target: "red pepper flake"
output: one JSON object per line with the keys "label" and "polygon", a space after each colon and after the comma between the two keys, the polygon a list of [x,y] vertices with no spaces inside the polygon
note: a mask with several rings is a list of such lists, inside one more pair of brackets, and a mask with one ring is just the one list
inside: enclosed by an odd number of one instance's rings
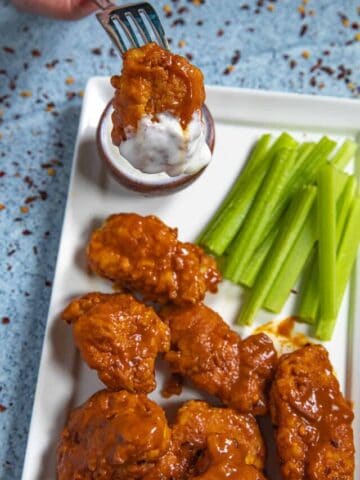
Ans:
{"label": "red pepper flake", "polygon": [[226,67],[223,72],[224,75],[228,75],[233,71],[235,67],[232,65],[230,65]]}
{"label": "red pepper flake", "polygon": [[224,34],[224,30],[223,29],[219,29],[217,32],[217,36],[220,37],[222,37]]}
{"label": "red pepper flake", "polygon": [[24,182],[28,185],[29,188],[32,188],[34,186],[34,182],[33,181],[29,176],[25,176],[24,178]]}
{"label": "red pepper flake", "polygon": [[180,7],[177,11],[177,13],[181,15],[182,14],[186,13],[190,10],[185,6]]}
{"label": "red pepper flake", "polygon": [[178,18],[174,20],[171,25],[173,27],[179,25],[185,25],[185,20],[181,18]]}
{"label": "red pepper flake", "polygon": [[3,404],[0,404],[0,413],[2,413],[6,411],[7,410],[7,406],[6,408]]}
{"label": "red pepper flake", "polygon": [[338,16],[340,17],[341,23],[342,23],[345,28],[346,26],[346,28],[350,26],[350,22],[347,16],[343,14],[340,12],[338,12]]}
{"label": "red pepper flake", "polygon": [[41,57],[41,55],[42,55],[40,50],[36,49],[33,49],[31,53],[33,57]]}
{"label": "red pepper flake", "polygon": [[25,236],[32,235],[32,231],[26,229],[22,231],[22,234]]}
{"label": "red pepper flake", "polygon": [[49,70],[53,69],[59,62],[59,60],[56,60],[56,59],[52,61],[45,64],[46,68]]}
{"label": "red pepper flake", "polygon": [[334,74],[334,70],[331,67],[327,66],[323,66],[319,69],[322,71],[326,73],[331,76],[332,75]]}
{"label": "red pepper flake", "polygon": [[17,86],[16,82],[16,78],[18,77],[15,77],[11,79],[10,80],[8,85],[10,90],[15,90]]}
{"label": "red pepper flake", "polygon": [[32,92],[29,90],[24,90],[20,92],[20,96],[24,98],[28,98],[32,96]]}
{"label": "red pepper flake", "polygon": [[45,111],[46,110],[48,112],[52,112],[54,110],[55,106],[56,105],[52,102],[48,102],[50,103],[47,103]]}
{"label": "red pepper flake", "polygon": [[68,85],[72,85],[75,81],[75,80],[72,76],[68,76],[65,80],[65,83]]}
{"label": "red pepper flake", "polygon": [[308,29],[308,25],[304,24],[304,26],[303,24],[300,30],[299,35],[301,37],[305,35]]}
{"label": "red pepper flake", "polygon": [[4,204],[0,203],[0,211],[5,210],[5,208],[6,208]]}
{"label": "red pepper flake", "polygon": [[2,324],[5,325],[10,323],[10,318],[6,316],[5,316],[3,317],[2,318]]}
{"label": "red pepper flake", "polygon": [[10,54],[14,54],[15,53],[15,49],[9,46],[3,46],[3,51]]}
{"label": "red pepper flake", "polygon": [[101,48],[97,47],[92,49],[91,48],[91,53],[95,55],[100,56],[102,53]]}
{"label": "red pepper flake", "polygon": [[181,48],[185,47],[186,45],[186,41],[184,40],[180,40],[178,43],[178,47]]}
{"label": "red pepper flake", "polygon": [[0,178],[6,175],[7,174],[3,171],[0,171]]}
{"label": "red pepper flake", "polygon": [[30,196],[26,198],[25,203],[25,204],[29,204],[33,202],[38,199],[38,196]]}
{"label": "red pepper flake", "polygon": [[71,100],[76,97],[77,94],[75,93],[77,92],[69,91],[67,92],[66,93],[67,99],[70,100]]}
{"label": "red pepper flake", "polygon": [[240,50],[236,49],[231,59],[231,63],[232,65],[236,65],[239,61],[241,57],[241,53]]}
{"label": "red pepper flake", "polygon": [[55,176],[56,174],[56,172],[54,168],[48,168],[47,170],[47,174],[50,176]]}
{"label": "red pepper flake", "polygon": [[27,214],[29,211],[29,207],[25,206],[21,206],[20,209],[21,213]]}
{"label": "red pepper flake", "polygon": [[310,79],[310,84],[313,88],[314,87],[317,85],[316,79],[313,75]]}
{"label": "red pepper flake", "polygon": [[316,64],[313,65],[310,70],[311,73],[320,68],[321,67],[323,62],[321,58],[319,58],[316,63]]}
{"label": "red pepper flake", "polygon": [[39,194],[41,198],[42,202],[43,201],[47,200],[48,196],[47,192],[45,191],[39,190]]}
{"label": "red pepper flake", "polygon": [[190,53],[186,53],[185,55],[188,60],[191,61],[193,60],[193,55]]}

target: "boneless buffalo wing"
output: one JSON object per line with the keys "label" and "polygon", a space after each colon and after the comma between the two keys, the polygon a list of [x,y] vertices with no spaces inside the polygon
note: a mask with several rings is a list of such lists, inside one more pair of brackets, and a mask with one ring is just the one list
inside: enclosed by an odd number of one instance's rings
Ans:
{"label": "boneless buffalo wing", "polygon": [[156,119],[156,115],[166,112],[179,118],[184,129],[190,122],[194,113],[200,110],[205,100],[205,92],[202,72],[183,57],[161,48],[155,43],[150,43],[139,48],[130,49],[125,53],[123,61],[123,68],[121,76],[113,76],[111,80],[112,85],[115,89],[115,94],[113,102],[114,111],[112,116],[113,122],[113,128],[112,135],[114,144],[118,144],[126,138],[126,130],[136,130],[141,119],[146,116]]}
{"label": "boneless buffalo wing", "polygon": [[95,394],[84,404],[73,411],[65,428],[62,433],[57,454],[57,466],[58,480],[106,480],[110,479],[123,480],[129,480],[141,478],[144,473],[153,466],[154,462],[165,453],[169,446],[170,432],[163,410],[153,402],[142,395],[132,394],[125,391],[117,392],[112,392],[104,390]]}
{"label": "boneless buffalo wing", "polygon": [[264,334],[253,335],[243,340],[234,332],[230,328],[216,312],[202,304],[180,307],[176,306],[164,307],[159,314],[170,327],[171,335],[171,350],[165,354],[165,358],[169,363],[172,371],[190,378],[196,386],[221,399],[224,403],[245,413],[249,412],[259,415],[267,412],[267,389],[274,374],[277,358],[276,352],[272,342],[268,336]]}
{"label": "boneless buffalo wing", "polygon": [[[149,470],[143,480],[189,480],[200,475],[206,475],[207,470],[210,474],[218,470],[223,476],[208,476],[203,478],[221,479],[229,478],[225,475],[232,471],[254,473],[254,475],[241,477],[245,480],[264,480],[261,471],[264,465],[265,453],[265,447],[255,418],[249,414],[242,414],[230,408],[222,408],[214,407],[202,401],[189,401],[180,408],[172,428],[170,447],[167,453],[157,461],[155,467]],[[232,451],[228,460],[225,451],[220,452],[223,447]]]}
{"label": "boneless buffalo wing", "polygon": [[276,442],[284,480],[353,480],[354,468],[354,445],[352,427],[353,413],[351,407],[341,394],[338,381],[335,376],[326,349],[319,345],[308,345],[294,352],[281,357],[276,375],[271,391],[271,411],[273,422],[276,428]]}
{"label": "boneless buffalo wing", "polygon": [[143,304],[130,295],[126,294],[112,294],[90,293],[71,302],[62,314],[62,318],[71,324],[75,342],[87,364],[98,372],[99,377],[105,385],[114,390],[126,389],[133,392],[148,393],[156,387],[154,372],[155,361],[159,352],[166,352],[170,346],[170,338],[169,329],[159,318],[154,309]]}
{"label": "boneless buffalo wing", "polygon": [[221,278],[214,258],[208,255],[199,247],[193,244],[180,242],[177,238],[177,229],[170,228],[155,216],[144,217],[136,214],[117,214],[109,217],[101,228],[94,231],[87,248],[87,253],[90,266],[92,270],[102,276],[114,281],[117,285],[142,294],[145,299],[161,303],[172,302],[177,304],[190,303],[195,303],[203,299],[207,291],[215,292]]}

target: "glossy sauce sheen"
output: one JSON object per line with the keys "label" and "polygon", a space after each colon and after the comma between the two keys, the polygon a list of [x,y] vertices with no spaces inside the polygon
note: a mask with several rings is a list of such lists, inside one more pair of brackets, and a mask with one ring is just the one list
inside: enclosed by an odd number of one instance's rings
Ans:
{"label": "glossy sauce sheen", "polygon": [[234,332],[230,328],[216,312],[201,303],[192,306],[174,307],[165,307],[159,314],[170,327],[171,335],[171,350],[165,354],[165,358],[169,363],[172,371],[186,377],[190,378],[196,386],[221,399],[224,403],[245,413],[251,412],[257,415],[265,414],[267,410],[267,389],[275,371],[277,356],[272,342],[268,336],[264,334],[253,335],[243,340]]}
{"label": "glossy sauce sheen", "polygon": [[293,353],[281,357],[279,365],[271,392],[271,410],[273,421],[277,429],[276,439],[280,459],[282,463],[282,473],[285,480],[353,480],[354,466],[354,445],[351,425],[353,418],[353,413],[349,404],[341,394],[338,381],[334,375],[326,350],[321,345],[308,345]]}
{"label": "glossy sauce sheen", "polygon": [[117,214],[109,217],[101,227],[93,232],[87,248],[87,255],[90,266],[94,272],[117,283],[119,287],[127,289],[142,294],[145,299],[160,303],[173,302],[177,304],[196,303],[204,298],[206,291],[216,292],[221,276],[214,258],[208,255],[198,246],[190,243],[180,242],[177,238],[177,229],[168,227],[158,218],[154,216],[143,217],[136,214]]}
{"label": "glossy sauce sheen", "polygon": [[58,480],[88,480],[92,478],[115,478],[119,480],[135,478],[135,473],[141,475],[152,466],[152,462],[156,461],[169,448],[170,432],[163,410],[144,395],[137,395],[124,391],[116,392],[103,391],[95,394],[83,405],[72,412],[60,440],[58,451]]}
{"label": "glossy sauce sheen", "polygon": [[211,434],[207,440],[207,448],[204,457],[199,460],[197,467],[202,473],[192,478],[195,480],[249,480],[266,480],[263,474],[253,465],[246,464],[247,449],[240,445],[236,440],[229,438],[223,434]]}
{"label": "glossy sauce sheen", "polygon": [[172,114],[180,120],[181,125],[185,130],[195,111],[200,111],[205,99],[205,93],[202,72],[196,67],[192,65],[183,57],[172,53],[159,47],[156,43],[149,43],[141,47],[128,50],[125,54],[123,60],[123,68],[121,76],[112,76],[112,84],[115,89],[115,94],[113,102],[114,112],[112,117],[113,123],[112,139],[115,145],[119,145],[126,137],[125,130],[130,128],[136,131],[139,120],[146,115],[156,116],[156,114],[167,112]]}
{"label": "glossy sauce sheen", "polygon": [[83,296],[70,303],[63,313],[62,318],[72,325],[74,339],[84,361],[92,368],[96,370],[101,381],[108,387],[114,390],[126,389],[133,392],[148,393],[155,389],[155,361],[159,353],[168,351],[170,347],[170,333],[168,328],[160,319],[152,307],[144,305],[129,294],[103,294],[95,292]]}

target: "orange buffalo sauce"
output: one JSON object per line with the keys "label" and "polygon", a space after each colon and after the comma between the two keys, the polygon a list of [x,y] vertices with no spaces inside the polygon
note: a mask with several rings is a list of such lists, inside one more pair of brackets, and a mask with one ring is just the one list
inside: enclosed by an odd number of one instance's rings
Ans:
{"label": "orange buffalo sauce", "polygon": [[146,115],[153,116],[155,121],[157,114],[165,112],[171,113],[180,120],[181,125],[185,129],[195,112],[201,109],[205,99],[205,92],[202,72],[183,57],[163,49],[155,43],[150,43],[138,48],[130,49],[124,54],[123,67],[121,76],[113,76],[111,82],[115,90],[113,102],[114,111],[112,117],[113,123],[112,140],[115,145],[119,145],[125,137],[125,129],[136,131],[139,120]]}

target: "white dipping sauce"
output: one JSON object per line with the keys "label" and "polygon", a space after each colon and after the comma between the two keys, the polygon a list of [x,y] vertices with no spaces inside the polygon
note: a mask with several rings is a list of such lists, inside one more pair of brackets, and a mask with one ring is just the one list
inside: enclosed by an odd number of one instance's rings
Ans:
{"label": "white dipping sauce", "polygon": [[154,122],[150,116],[145,116],[139,121],[137,131],[126,131],[127,139],[121,142],[119,149],[122,156],[135,168],[145,173],[151,174],[164,172],[173,177],[182,174],[190,174],[195,173],[208,164],[211,159],[211,152],[206,142],[203,123],[201,119],[201,112],[195,112],[185,131],[181,125],[179,119],[167,112],[158,114]]}

